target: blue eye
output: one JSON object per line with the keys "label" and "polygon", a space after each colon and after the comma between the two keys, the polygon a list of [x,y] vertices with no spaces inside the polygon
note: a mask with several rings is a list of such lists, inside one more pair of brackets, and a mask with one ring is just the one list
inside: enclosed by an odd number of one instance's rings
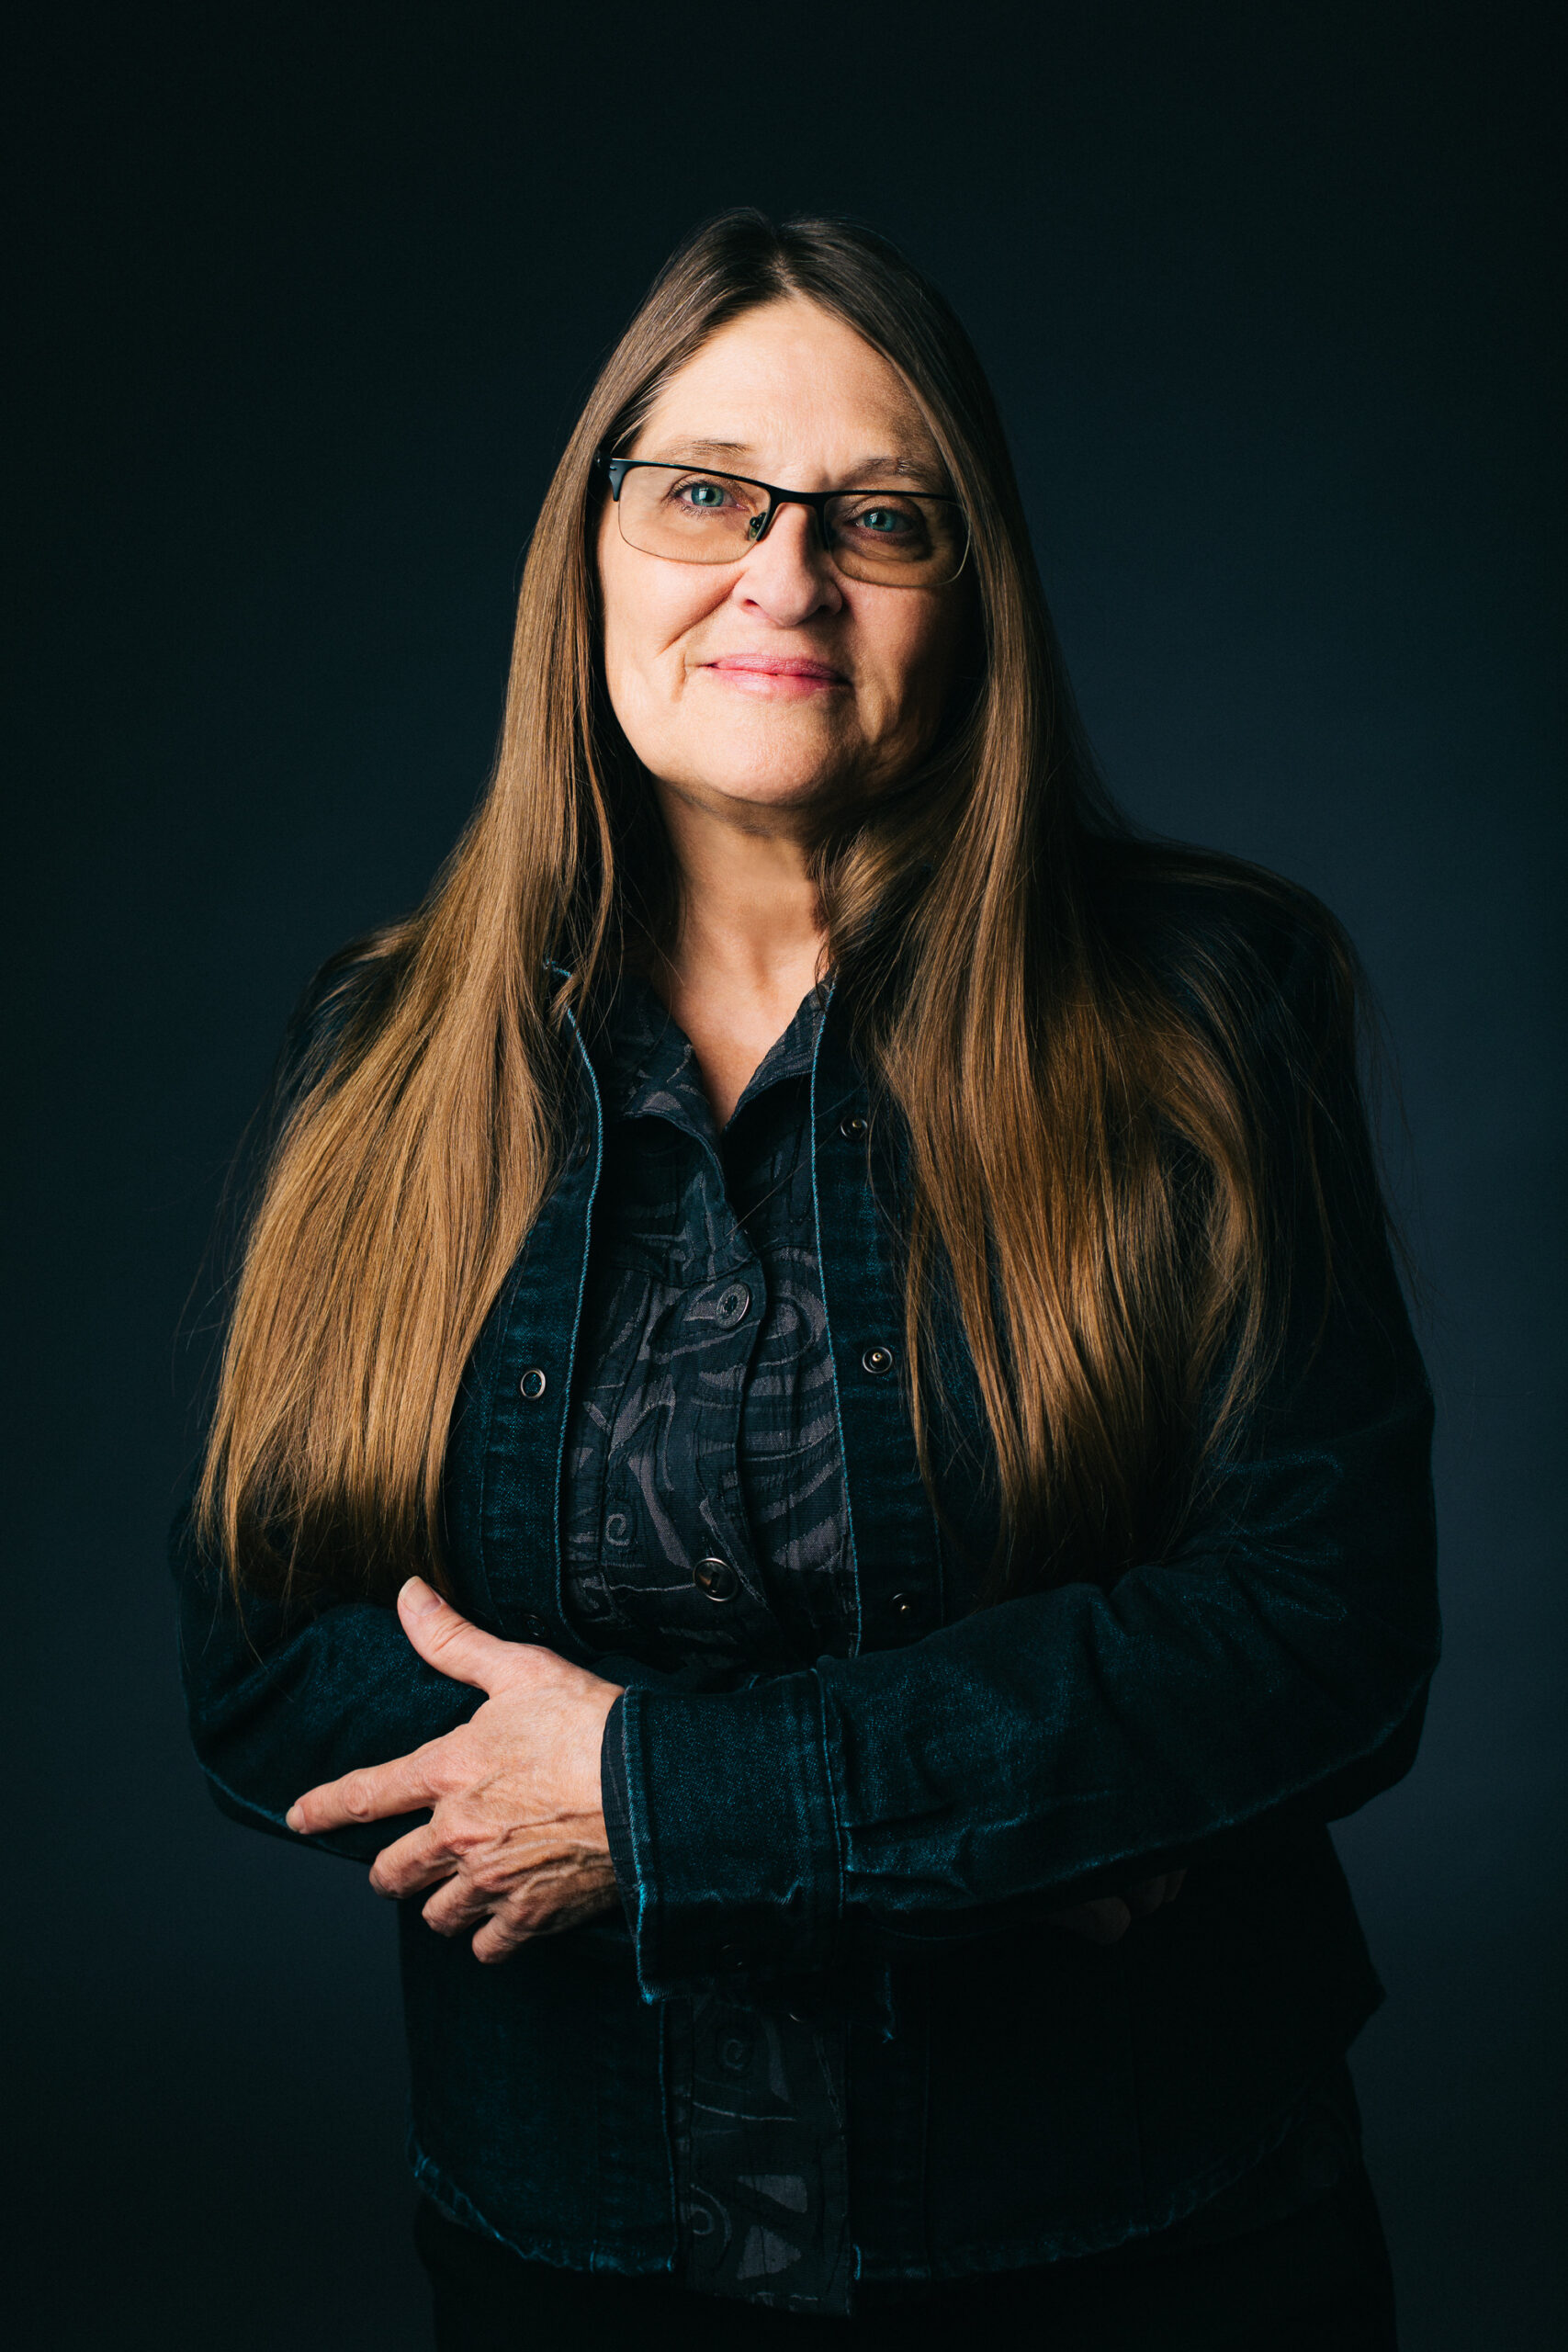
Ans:
{"label": "blue eye", "polygon": [[723,506],[726,494],[721,485],[715,481],[701,481],[686,484],[681,493],[685,502],[697,508],[708,511]]}
{"label": "blue eye", "polygon": [[908,516],[890,507],[871,507],[862,511],[856,519],[859,526],[881,536],[893,536],[900,534],[908,528]]}

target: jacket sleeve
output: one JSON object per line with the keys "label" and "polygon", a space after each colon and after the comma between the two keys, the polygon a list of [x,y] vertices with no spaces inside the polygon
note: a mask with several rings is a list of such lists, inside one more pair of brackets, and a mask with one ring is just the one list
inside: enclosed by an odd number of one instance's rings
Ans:
{"label": "jacket sleeve", "polygon": [[288,1613],[274,1601],[248,1597],[241,1612],[224,1578],[195,1544],[187,1509],[175,1521],[170,1556],[176,1582],[181,1668],[192,1740],[216,1804],[236,1821],[365,1863],[423,1816],[387,1819],[311,1838],[298,1838],[284,1826],[286,1810],[306,1790],[354,1770],[390,1760],[458,1726],[482,1705],[485,1693],[445,1677],[418,1657],[391,1607],[352,1600]]}
{"label": "jacket sleeve", "polygon": [[[219,1808],[246,1825],[293,1839],[282,1817],[295,1798],[323,1781],[402,1755],[468,1720],[485,1695],[435,1673],[412,1650],[391,1607],[346,1600],[290,1609],[248,1594],[241,1610],[220,1566],[200,1554],[186,1504],[170,1530],[170,1560],[175,1581],[180,1663],[192,1741]],[[337,1039],[384,980],[384,967],[355,942],[321,967],[293,1011],[265,1101],[244,1149],[253,1172],[265,1162],[303,1088],[321,1070]],[[412,1825],[411,1817],[294,1841],[367,1862]]]}
{"label": "jacket sleeve", "polygon": [[[1352,1811],[1409,1769],[1438,1644],[1429,1453],[1432,1403],[1393,1265],[1352,1061],[1341,1049],[1312,1090],[1336,1231],[1332,1280],[1320,1281],[1310,1186],[1294,1182],[1295,1281],[1284,1341],[1269,1382],[1206,1484],[1204,1504],[1175,1549],[1123,1574],[1111,1589],[1072,1583],[977,1611],[905,1647],[835,1659],[727,1694],[699,1695],[632,1688],[618,1704],[639,1977],[650,1997],[739,1969],[764,1978],[824,1968],[861,1949],[895,1955],[988,1931],[1182,1862]],[[1307,1107],[1284,1102],[1288,1141]]]}

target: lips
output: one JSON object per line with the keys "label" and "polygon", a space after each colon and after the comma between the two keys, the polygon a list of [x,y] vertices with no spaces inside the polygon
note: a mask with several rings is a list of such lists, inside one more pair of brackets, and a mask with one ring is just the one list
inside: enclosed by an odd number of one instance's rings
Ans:
{"label": "lips", "polygon": [[845,685],[849,683],[843,673],[829,663],[808,658],[759,653],[739,653],[719,657],[701,666],[740,683],[764,689],[772,685],[787,691]]}

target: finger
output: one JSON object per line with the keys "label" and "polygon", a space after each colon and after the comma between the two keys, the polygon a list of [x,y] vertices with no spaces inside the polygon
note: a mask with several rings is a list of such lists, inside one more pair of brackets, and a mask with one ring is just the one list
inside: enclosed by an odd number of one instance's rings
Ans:
{"label": "finger", "polygon": [[393,1899],[401,1899],[448,1877],[457,1864],[446,1837],[432,1822],[412,1831],[383,1849],[370,1869],[369,1881],[373,1891]]}
{"label": "finger", "polygon": [[475,1887],[472,1882],[456,1874],[438,1886],[423,1907],[422,1917],[434,1931],[448,1938],[486,1918],[490,1914],[494,1898]]}
{"label": "finger", "polygon": [[1051,1922],[1101,1946],[1114,1945],[1126,1933],[1131,1923],[1131,1913],[1126,1903],[1115,1896],[1091,1900],[1049,1915]]}
{"label": "finger", "polygon": [[536,1930],[524,1928],[514,1919],[502,1915],[492,1915],[474,1937],[471,1948],[476,1958],[483,1963],[491,1964],[504,1960],[528,1941]]}
{"label": "finger", "polygon": [[419,1655],[441,1673],[491,1693],[511,1679],[522,1645],[505,1643],[473,1625],[423,1579],[415,1576],[407,1580],[398,1594],[398,1612],[405,1634]]}
{"label": "finger", "polygon": [[1163,1873],[1140,1883],[1128,1891],[1123,1898],[1133,1917],[1146,1917],[1158,1908],[1165,1898],[1167,1880]]}
{"label": "finger", "polygon": [[436,1754],[446,1743],[438,1741],[377,1767],[365,1768],[308,1791],[285,1814],[286,1826],[302,1835],[316,1835],[331,1829],[394,1816],[434,1804],[439,1793],[440,1759]]}

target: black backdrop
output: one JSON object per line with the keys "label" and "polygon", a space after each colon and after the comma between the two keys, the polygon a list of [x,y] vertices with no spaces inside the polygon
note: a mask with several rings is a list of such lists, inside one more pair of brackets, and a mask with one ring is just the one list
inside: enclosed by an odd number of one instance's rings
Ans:
{"label": "black backdrop", "polygon": [[670,244],[724,203],[850,211],[900,239],[956,300],[998,383],[1070,662],[1112,783],[1141,818],[1265,860],[1316,888],[1351,923],[1385,1003],[1409,1114],[1400,1182],[1432,1291],[1449,1645],[1417,1770],[1341,1836],[1390,1998],[1356,2057],[1415,2352],[1548,2339],[1560,2209],[1557,1813],[1562,1238],[1548,1183],[1561,1148],[1550,534],[1561,512],[1549,401],[1548,14],[1512,6],[1169,5],[771,12],[231,5],[42,13],[11,54],[12,298],[30,390],[7,449],[24,558],[6,650],[17,661],[9,1037],[23,1073],[8,1235],[20,1272],[6,1505],[12,1895],[21,2288],[27,2344],[401,2350],[424,2341],[400,2154],[403,2084],[389,1920],[355,1872],[244,1835],[211,1812],[183,1740],[161,1541],[189,1451],[194,1348],[175,1344],[225,1166],[303,978],[343,937],[412,901],[482,785],[497,726],[514,584],[536,503],[594,366]]}

